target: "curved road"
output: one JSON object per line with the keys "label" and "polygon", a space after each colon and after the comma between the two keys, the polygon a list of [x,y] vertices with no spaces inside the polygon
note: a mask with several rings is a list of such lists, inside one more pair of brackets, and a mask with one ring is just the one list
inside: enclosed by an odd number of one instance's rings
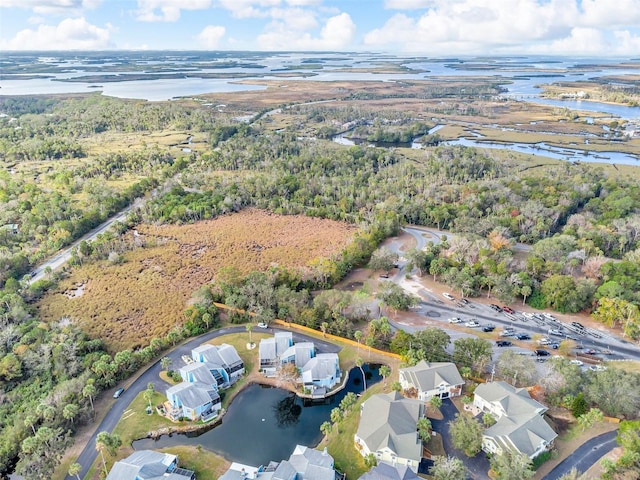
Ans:
{"label": "curved road", "polygon": [[589,468],[603,457],[607,453],[617,446],[616,437],[618,431],[612,431],[600,435],[589,440],[582,445],[574,452],[560,463],[548,474],[542,480],[556,480],[569,473],[571,469],[575,467],[580,473],[586,472]]}
{"label": "curved road", "polygon": [[[153,383],[155,390],[161,392],[165,390],[170,385],[160,379],[159,375],[161,370],[160,359],[150,366],[126,389],[119,399],[115,400],[103,419],[95,429],[87,444],[76,460],[81,466],[80,478],[84,478],[97,457],[97,451],[95,447],[95,443],[98,433],[103,431],[112,432],[116,425],[135,397],[147,388],[148,383]],[[228,334],[246,332],[245,324],[239,326],[227,327],[209,332],[188,341],[176,347],[170,352],[165,355],[170,358],[175,366],[182,364],[181,356],[186,355],[191,356],[192,349],[214,338]],[[294,342],[307,341],[312,341],[321,352],[332,353],[337,353],[341,350],[337,345],[315,338],[310,337],[293,331]],[[101,394],[110,394],[116,389],[112,389]],[[72,480],[76,478],[67,475],[65,480]],[[282,331],[279,329],[269,329],[273,331]]]}

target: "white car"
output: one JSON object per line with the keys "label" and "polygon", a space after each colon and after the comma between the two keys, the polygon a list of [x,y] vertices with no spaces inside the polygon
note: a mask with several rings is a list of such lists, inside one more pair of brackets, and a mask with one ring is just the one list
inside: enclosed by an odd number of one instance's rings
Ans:
{"label": "white car", "polygon": [[544,337],[540,339],[539,338],[538,343],[541,345],[547,345],[554,342],[554,341],[547,337]]}
{"label": "white car", "polygon": [[448,319],[448,322],[454,324],[460,323],[463,321],[459,318],[457,317],[453,317]]}
{"label": "white car", "polygon": [[547,319],[553,321],[557,321],[557,318],[551,314],[546,312],[541,314]]}
{"label": "white car", "polygon": [[522,316],[528,319],[530,319],[534,318],[534,314],[527,312],[521,312]]}
{"label": "white car", "polygon": [[587,368],[589,368],[589,370],[599,372],[604,371],[608,368],[606,366],[600,365],[591,365]]}
{"label": "white car", "polygon": [[563,333],[558,329],[549,329],[548,332],[549,335],[562,336],[563,336]]}
{"label": "white car", "polygon": [[570,364],[579,366],[583,366],[585,364],[581,361],[576,359],[572,359],[571,361],[570,359]]}
{"label": "white car", "polygon": [[257,327],[260,328],[266,329],[268,328],[268,324],[264,322],[259,322],[258,324],[257,322]]}
{"label": "white car", "polygon": [[480,325],[478,322],[474,321],[469,321],[465,323],[466,328],[467,327],[474,328],[481,326]]}
{"label": "white car", "polygon": [[456,299],[455,298],[454,296],[450,294],[445,292],[446,293],[442,293],[443,297],[445,297],[447,299],[452,301]]}

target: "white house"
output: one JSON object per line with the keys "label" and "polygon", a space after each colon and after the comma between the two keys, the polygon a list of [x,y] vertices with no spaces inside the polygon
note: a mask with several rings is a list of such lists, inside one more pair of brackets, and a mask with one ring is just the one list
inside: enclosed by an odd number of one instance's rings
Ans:
{"label": "white house", "polygon": [[182,417],[186,418],[193,421],[199,420],[208,421],[216,417],[221,408],[221,399],[216,388],[209,385],[198,382],[193,383],[185,382],[179,384],[171,387],[166,390],[167,401],[164,406],[168,416],[175,421]]}
{"label": "white house", "polygon": [[404,390],[415,388],[418,393],[418,399],[427,401],[432,397],[437,396],[441,398],[460,396],[464,382],[455,364],[450,362],[434,362],[428,363],[423,360],[414,366],[400,369],[399,378],[401,385]]}
{"label": "white house", "polygon": [[195,362],[206,363],[220,366],[226,371],[228,378],[228,385],[224,385],[227,387],[236,382],[245,372],[244,363],[233,346],[227,344],[223,344],[218,346],[210,344],[204,344],[192,350],[192,357]]}
{"label": "white house", "polygon": [[308,361],[301,369],[302,381],[303,385],[317,394],[323,393],[335,386],[340,380],[342,375],[339,364],[339,356],[335,353],[320,353]]}
{"label": "white house", "polygon": [[178,466],[178,456],[167,453],[162,453],[151,450],[141,450],[133,453],[128,457],[115,463],[105,480],[195,480],[196,478],[194,471],[183,469]]}
{"label": "white house", "polygon": [[548,408],[531,398],[527,390],[523,388],[516,388],[505,382],[499,381],[479,385],[474,392],[474,406],[493,415],[497,422],[483,433],[483,451],[494,454],[502,454],[506,450],[516,451],[527,455],[533,458],[551,447],[557,435],[543,417]]}
{"label": "white house", "polygon": [[404,465],[416,473],[422,457],[422,443],[418,435],[417,428],[417,421],[424,416],[424,404],[419,401],[402,397],[398,392],[374,395],[365,401],[361,407],[361,418],[355,438],[356,447],[363,457],[373,453],[378,462],[384,462],[393,466]]}

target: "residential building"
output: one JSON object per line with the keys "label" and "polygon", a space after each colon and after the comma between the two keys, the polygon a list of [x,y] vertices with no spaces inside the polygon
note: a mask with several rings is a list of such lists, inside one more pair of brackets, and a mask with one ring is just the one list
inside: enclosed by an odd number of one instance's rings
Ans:
{"label": "residential building", "polygon": [[175,421],[181,418],[185,418],[194,421],[199,420],[208,421],[216,417],[221,408],[221,399],[216,388],[209,385],[198,382],[194,383],[182,382],[179,384],[171,387],[166,390],[167,401],[164,405],[166,413],[171,419]]}
{"label": "residential building", "polygon": [[255,467],[232,462],[231,467],[218,480],[336,480],[333,457],[327,453],[326,449],[322,451],[315,450],[298,444],[288,459],[277,462],[272,461],[266,466]]}
{"label": "residential building", "polygon": [[487,453],[500,454],[507,450],[523,453],[533,458],[551,447],[557,435],[543,417],[548,408],[531,398],[526,388],[516,388],[505,382],[499,381],[479,385],[474,392],[474,406],[484,412],[488,412],[496,418],[496,423],[485,431],[483,435],[483,448]]}
{"label": "residential building", "polygon": [[416,472],[415,472],[405,465],[399,465],[393,466],[386,463],[380,463],[361,476],[358,480],[420,480]]}
{"label": "residential building", "polygon": [[288,350],[289,347],[293,345],[293,338],[291,332],[276,332],[274,336],[260,341],[259,348],[259,358],[261,371],[267,376],[274,376],[280,364],[280,358],[284,352]]}
{"label": "residential building", "polygon": [[417,391],[419,400],[427,401],[432,397],[436,396],[443,399],[460,395],[464,382],[455,364],[450,362],[433,362],[429,363],[423,360],[414,366],[400,369],[399,378],[401,385],[404,390],[414,389]]}
{"label": "residential building", "polygon": [[380,394],[374,395],[365,401],[361,407],[361,418],[355,438],[356,447],[363,457],[373,453],[379,462],[385,462],[393,466],[404,465],[416,473],[422,457],[422,443],[418,436],[417,427],[418,420],[424,416],[424,403],[413,399],[404,398],[397,391],[387,394]]}
{"label": "residential building", "polygon": [[105,480],[196,480],[195,472],[178,467],[178,457],[175,455],[148,450],[143,450],[135,452],[125,459],[116,461]]}
{"label": "residential building", "polygon": [[311,390],[317,394],[324,393],[334,387],[340,380],[342,375],[339,364],[339,356],[335,353],[321,353],[310,359],[301,369],[302,375],[302,382],[304,387]]}
{"label": "residential building", "polygon": [[195,362],[206,363],[222,367],[227,373],[229,383],[224,385],[225,388],[236,382],[245,373],[244,364],[239,355],[233,346],[227,344],[223,344],[218,346],[209,344],[204,344],[192,350],[192,357]]}

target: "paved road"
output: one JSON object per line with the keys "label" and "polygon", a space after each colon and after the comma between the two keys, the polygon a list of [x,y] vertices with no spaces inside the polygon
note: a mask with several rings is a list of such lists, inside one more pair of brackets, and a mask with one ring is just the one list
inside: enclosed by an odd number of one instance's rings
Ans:
{"label": "paved road", "polygon": [[[161,370],[160,361],[158,360],[144,371],[125,391],[118,400],[113,400],[113,404],[102,421],[97,427],[76,461],[82,466],[79,478],[84,478],[97,457],[95,445],[97,434],[103,431],[112,432],[116,425],[135,397],[147,388],[148,383],[153,383],[156,391],[163,392],[170,385],[160,379],[159,374]],[[178,346],[166,355],[173,361],[172,365],[177,368],[184,362],[180,359],[184,355],[191,356],[192,349],[214,338],[228,334],[246,332],[245,325],[224,328],[209,332]],[[340,347],[334,344],[298,333],[293,332],[294,342],[313,341],[318,351],[325,353],[336,353],[340,352]],[[105,395],[111,395],[119,385],[112,389],[101,394]],[[76,478],[67,475],[65,480],[72,480]],[[270,329],[270,331],[279,331],[279,329]]]}
{"label": "paved road", "polygon": [[489,480],[488,472],[490,465],[485,453],[482,451],[472,458],[467,457],[463,452],[454,448],[449,431],[449,421],[453,421],[458,410],[450,399],[444,399],[440,409],[443,415],[443,420],[430,419],[434,430],[442,435],[444,449],[448,455],[458,458],[462,460],[469,474],[469,478],[476,480]]}
{"label": "paved road", "polygon": [[92,242],[100,234],[104,233],[116,222],[123,221],[134,206],[132,203],[130,206],[121,211],[98,226],[74,242],[68,247],[62,250],[45,262],[30,272],[29,284],[42,279],[45,275],[45,270],[48,266],[54,271],[69,261],[71,257],[71,251],[83,241]]}
{"label": "paved road", "polygon": [[618,431],[612,431],[600,435],[589,440],[582,445],[573,453],[559,464],[548,474],[542,480],[556,480],[568,473],[574,467],[581,473],[585,472],[598,461],[607,453],[617,446],[616,437]]}

